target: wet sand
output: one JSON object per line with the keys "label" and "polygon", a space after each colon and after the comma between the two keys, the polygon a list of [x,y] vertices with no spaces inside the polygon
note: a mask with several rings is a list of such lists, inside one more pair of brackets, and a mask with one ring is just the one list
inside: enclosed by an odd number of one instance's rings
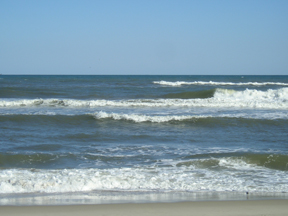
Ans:
{"label": "wet sand", "polygon": [[122,204],[108,204],[86,205],[37,206],[0,206],[0,216],[15,216],[19,215],[26,216],[51,216],[93,216],[97,215],[114,216],[145,216],[143,215],[164,216],[174,215],[181,216],[187,215],[226,216],[246,215],[253,216],[283,215],[288,215],[288,200],[251,200],[247,201],[212,201],[165,203]]}

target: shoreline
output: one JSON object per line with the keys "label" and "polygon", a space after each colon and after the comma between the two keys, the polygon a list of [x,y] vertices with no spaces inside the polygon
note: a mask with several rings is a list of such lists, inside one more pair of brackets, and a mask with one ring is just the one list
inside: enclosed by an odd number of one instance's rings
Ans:
{"label": "shoreline", "polygon": [[62,193],[40,193],[6,194],[2,194],[0,197],[0,206],[47,206],[70,205],[82,205],[115,204],[126,204],[133,203],[137,204],[154,203],[170,203],[189,202],[230,201],[275,200],[288,200],[288,193],[264,192],[249,192],[248,194],[245,192],[161,192],[117,191],[95,191],[91,192],[84,192]]}
{"label": "shoreline", "polygon": [[257,200],[235,201],[197,201],[187,202],[165,203],[135,203],[113,204],[78,205],[68,205],[46,206],[0,206],[1,216],[15,216],[22,215],[37,216],[41,215],[52,216],[62,216],[67,215],[72,216],[85,215],[89,216],[95,215],[118,216],[122,215],[129,216],[136,215],[140,216],[149,215],[161,216],[163,215],[167,216],[172,215],[182,216],[186,215],[227,216],[245,215],[250,216],[277,215],[287,215],[288,209],[288,199],[284,200]]}

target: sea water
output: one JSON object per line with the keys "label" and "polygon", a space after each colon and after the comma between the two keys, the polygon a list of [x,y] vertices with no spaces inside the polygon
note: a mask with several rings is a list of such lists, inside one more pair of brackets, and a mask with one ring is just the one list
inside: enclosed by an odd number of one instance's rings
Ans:
{"label": "sea water", "polygon": [[16,76],[1,75],[0,80],[0,205],[94,203],[166,201],[245,198],[249,196],[287,198],[288,182],[288,76],[43,76]]}

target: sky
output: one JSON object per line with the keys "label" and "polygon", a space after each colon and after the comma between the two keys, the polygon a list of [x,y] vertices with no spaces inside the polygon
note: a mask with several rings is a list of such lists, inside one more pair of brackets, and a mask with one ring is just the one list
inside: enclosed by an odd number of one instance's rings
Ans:
{"label": "sky", "polygon": [[288,75],[288,0],[145,0],[0,0],[0,74],[67,74],[123,75],[128,74],[145,75]]}

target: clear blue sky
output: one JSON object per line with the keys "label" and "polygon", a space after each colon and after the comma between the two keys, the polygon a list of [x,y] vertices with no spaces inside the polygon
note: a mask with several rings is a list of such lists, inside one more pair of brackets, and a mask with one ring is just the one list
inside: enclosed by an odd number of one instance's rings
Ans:
{"label": "clear blue sky", "polygon": [[168,74],[185,74],[190,75],[203,74],[228,75],[244,74],[267,75],[271,74],[288,75],[288,0],[203,0],[199,1],[187,0],[67,0],[0,0],[0,73],[5,74]]}

